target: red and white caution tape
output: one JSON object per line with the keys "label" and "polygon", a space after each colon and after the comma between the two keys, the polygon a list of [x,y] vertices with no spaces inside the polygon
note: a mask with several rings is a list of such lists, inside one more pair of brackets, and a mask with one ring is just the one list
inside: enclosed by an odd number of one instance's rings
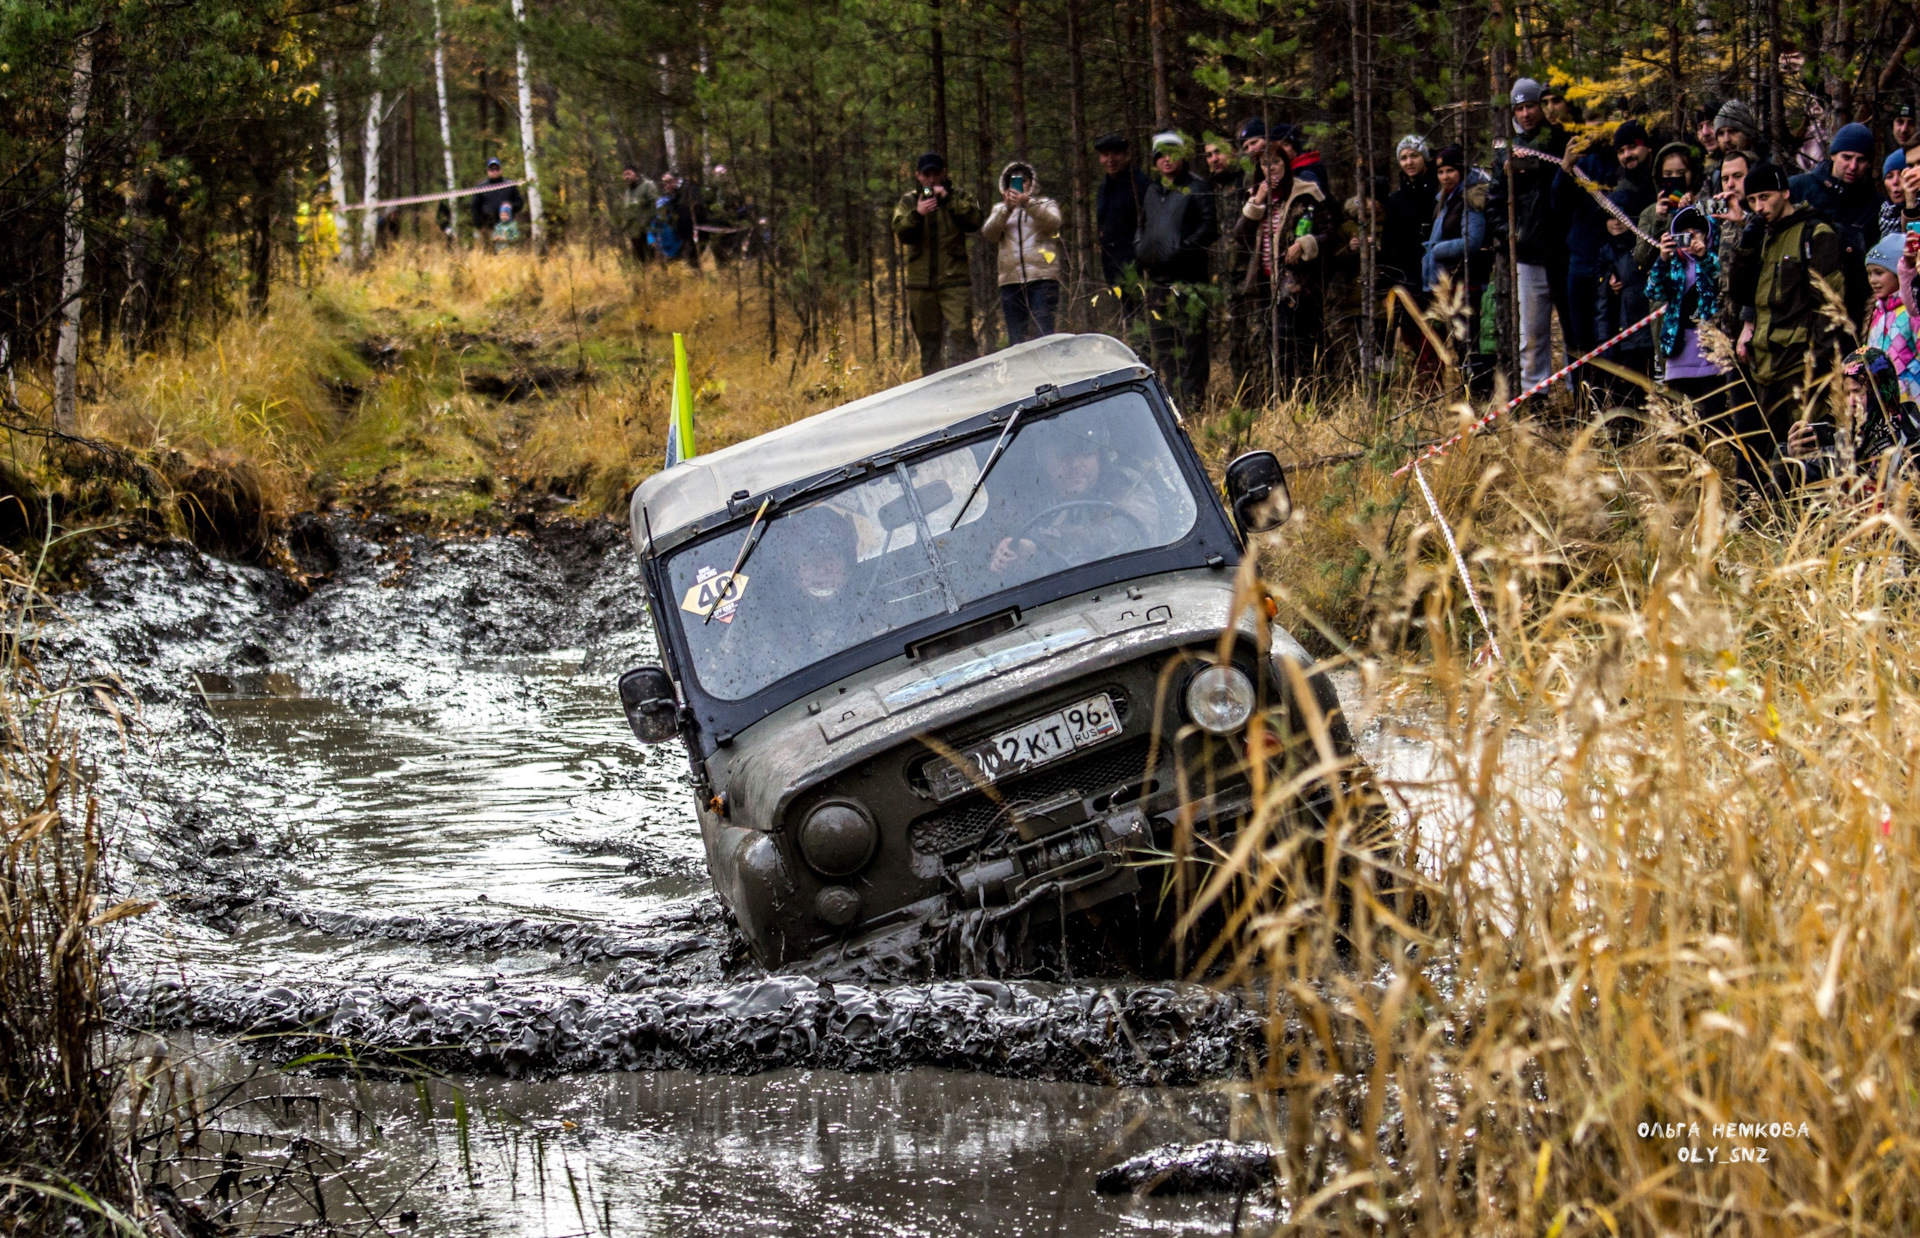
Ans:
{"label": "red and white caution tape", "polygon": [[1637,237],[1649,245],[1658,248],[1660,244],[1659,240],[1642,231],[1635,220],[1629,218],[1625,212],[1605,194],[1600,186],[1575,168],[1562,165],[1560,159],[1532,148],[1516,145],[1511,148],[1512,152],[1559,165],[1587,192],[1606,213],[1623,224]]}
{"label": "red and white caution tape", "polygon": [[1423,472],[1416,461],[1411,467],[1432,515],[1439,527],[1471,604],[1488,638],[1494,656],[1503,663],[1504,657],[1486,613],[1474,587],[1450,525],[1441,513],[1434,495]]}
{"label": "red and white caution tape", "polygon": [[1625,328],[1610,339],[1529,387],[1503,405],[1492,410],[1463,431],[1435,444],[1395,471],[1393,477],[1403,476],[1420,463],[1441,455],[1460,442],[1483,429],[1503,414],[1517,407],[1527,399],[1543,390],[1659,318],[1665,309],[1663,304],[1637,322]]}
{"label": "red and white caution tape", "polygon": [[511,180],[504,180],[452,191],[344,205],[340,209],[353,210],[380,209],[454,199],[473,195],[504,187],[519,186],[528,183],[526,178]]}

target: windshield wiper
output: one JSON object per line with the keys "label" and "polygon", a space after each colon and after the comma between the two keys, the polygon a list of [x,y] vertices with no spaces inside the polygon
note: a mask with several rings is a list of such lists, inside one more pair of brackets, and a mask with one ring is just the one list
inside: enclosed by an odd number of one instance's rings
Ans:
{"label": "windshield wiper", "polygon": [[958,527],[972,500],[982,487],[989,473],[1004,454],[1027,406],[1023,404],[1016,407],[977,476],[962,505],[951,521],[948,532]]}
{"label": "windshield wiper", "polygon": [[741,546],[721,592],[707,612],[703,620],[703,626],[710,623],[720,606],[737,592],[735,584],[739,573],[763,537],[765,528],[763,520],[771,504],[771,496],[764,498]]}

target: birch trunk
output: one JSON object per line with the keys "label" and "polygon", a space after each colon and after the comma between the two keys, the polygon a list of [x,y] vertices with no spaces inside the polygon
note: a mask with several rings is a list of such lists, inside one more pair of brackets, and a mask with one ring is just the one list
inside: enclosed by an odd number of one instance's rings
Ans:
{"label": "birch trunk", "polygon": [[[383,94],[379,86],[382,34],[376,29],[369,48],[369,76],[374,85],[367,112],[363,145],[363,207],[360,223],[360,252],[363,261],[370,261],[374,251],[377,227],[377,214],[369,204],[380,200],[380,144],[384,105]],[[379,22],[379,5],[377,1],[372,8],[372,16],[375,23]]]}
{"label": "birch trunk", "polygon": [[661,113],[662,137],[668,171],[678,174],[680,170],[678,158],[677,137],[673,122],[671,107],[671,79],[668,55],[664,52],[659,54],[662,108]]}
{"label": "birch trunk", "polygon": [[326,125],[327,161],[336,244],[341,246],[334,257],[343,259],[346,254],[351,240],[345,208],[347,201],[347,191],[338,106],[329,90],[322,98]]}
{"label": "birch trunk", "polygon": [[516,62],[520,132],[524,175],[526,179],[525,194],[530,223],[531,238],[536,254],[544,252],[544,231],[542,202],[536,167],[536,149],[531,94],[529,61],[525,38],[525,0],[512,0],[512,12],[516,27]]}
{"label": "birch trunk", "polygon": [[60,323],[55,351],[53,429],[66,434],[77,433],[77,371],[85,264],[84,205],[84,129],[92,82],[92,33],[83,34],[75,54],[65,149],[64,263]]}
{"label": "birch trunk", "polygon": [[[446,191],[450,193],[457,191],[456,173],[450,133],[450,119],[445,70],[444,32],[439,0],[433,0],[432,7],[434,23],[434,63],[440,139],[442,143]],[[457,202],[449,201],[451,240],[457,241],[459,232],[458,223],[460,213]]]}

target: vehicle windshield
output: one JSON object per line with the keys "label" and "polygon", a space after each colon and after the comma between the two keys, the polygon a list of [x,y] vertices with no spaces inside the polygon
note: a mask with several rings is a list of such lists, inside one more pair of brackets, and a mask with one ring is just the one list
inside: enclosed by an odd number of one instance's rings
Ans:
{"label": "vehicle windshield", "polygon": [[1144,395],[1127,390],[1044,419],[1029,413],[963,514],[960,510],[994,444],[994,437],[904,464],[774,517],[730,589],[727,575],[747,534],[742,526],[691,545],[673,554],[667,571],[697,680],[710,696],[739,701],[827,657],[1030,581],[1097,561],[1174,544],[1194,528],[1198,504]]}

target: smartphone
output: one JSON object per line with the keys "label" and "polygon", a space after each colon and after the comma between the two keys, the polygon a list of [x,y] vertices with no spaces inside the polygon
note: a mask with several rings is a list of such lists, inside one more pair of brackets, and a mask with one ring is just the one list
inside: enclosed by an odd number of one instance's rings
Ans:
{"label": "smartphone", "polygon": [[1024,192],[1025,182],[1024,174],[1014,174],[1010,179],[1011,192],[1018,193]]}

